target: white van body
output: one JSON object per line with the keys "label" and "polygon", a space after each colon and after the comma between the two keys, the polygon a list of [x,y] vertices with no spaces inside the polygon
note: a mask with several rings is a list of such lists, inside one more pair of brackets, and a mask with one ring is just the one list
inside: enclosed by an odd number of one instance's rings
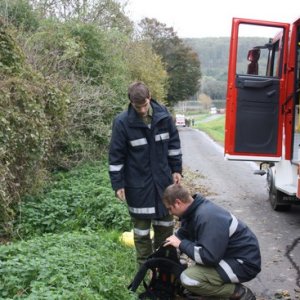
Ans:
{"label": "white van body", "polygon": [[176,118],[175,123],[176,126],[181,126],[185,127],[186,126],[185,121],[185,116],[180,114],[176,114]]}

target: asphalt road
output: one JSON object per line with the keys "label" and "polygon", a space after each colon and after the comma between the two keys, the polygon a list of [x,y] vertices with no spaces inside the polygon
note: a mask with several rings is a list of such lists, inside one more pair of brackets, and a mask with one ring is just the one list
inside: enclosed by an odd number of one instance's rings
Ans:
{"label": "asphalt road", "polygon": [[[184,167],[198,174],[195,178],[199,185],[204,185],[210,192],[208,198],[229,210],[237,217],[246,223],[255,233],[259,239],[262,256],[262,270],[258,277],[246,284],[254,291],[258,299],[300,299],[300,206],[293,206],[290,212],[274,212],[269,203],[265,176],[254,175],[253,171],[258,168],[255,163],[245,162],[236,162],[224,160],[223,148],[211,140],[206,134],[195,129],[185,127],[179,129],[182,146]],[[274,296],[277,291],[285,297]]]}

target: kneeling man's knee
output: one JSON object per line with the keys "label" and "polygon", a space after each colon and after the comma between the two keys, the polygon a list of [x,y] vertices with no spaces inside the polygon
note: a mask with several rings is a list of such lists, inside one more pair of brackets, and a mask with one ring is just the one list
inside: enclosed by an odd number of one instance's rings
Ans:
{"label": "kneeling man's knee", "polygon": [[187,288],[190,287],[197,287],[195,286],[199,287],[201,285],[200,281],[194,279],[190,277],[184,272],[182,272],[180,278],[182,285]]}

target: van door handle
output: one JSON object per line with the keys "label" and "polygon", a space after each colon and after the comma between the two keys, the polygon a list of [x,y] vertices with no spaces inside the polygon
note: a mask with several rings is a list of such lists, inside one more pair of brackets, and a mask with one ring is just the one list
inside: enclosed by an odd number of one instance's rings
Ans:
{"label": "van door handle", "polygon": [[271,86],[273,84],[273,80],[257,81],[249,80],[245,80],[244,83],[244,87],[261,88],[268,87],[266,86]]}

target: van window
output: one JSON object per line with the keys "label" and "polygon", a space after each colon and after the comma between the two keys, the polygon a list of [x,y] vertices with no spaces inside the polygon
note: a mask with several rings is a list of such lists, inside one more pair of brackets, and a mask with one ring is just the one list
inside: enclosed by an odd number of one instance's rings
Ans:
{"label": "van window", "polygon": [[237,68],[236,73],[242,75],[250,74],[256,76],[281,77],[280,60],[280,51],[283,33],[283,28],[256,25],[242,24],[239,27],[239,32],[237,60]]}

